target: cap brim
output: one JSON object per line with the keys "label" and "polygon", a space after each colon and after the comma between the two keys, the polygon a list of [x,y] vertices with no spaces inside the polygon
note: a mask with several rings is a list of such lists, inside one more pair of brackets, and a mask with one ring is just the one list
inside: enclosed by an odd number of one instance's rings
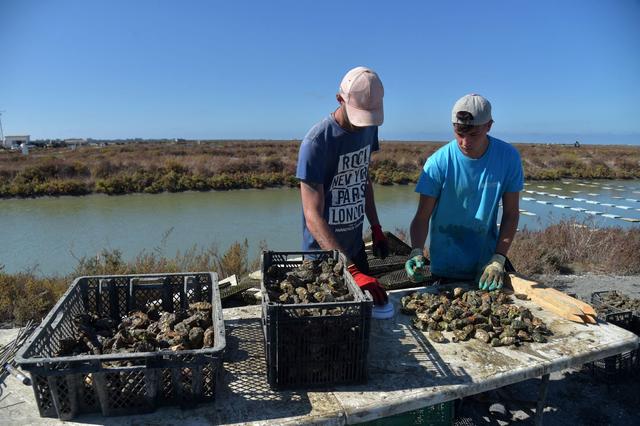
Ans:
{"label": "cap brim", "polygon": [[384,115],[383,106],[379,109],[373,110],[367,110],[359,109],[349,105],[350,104],[345,104],[347,114],[349,122],[353,125],[359,127],[378,126],[382,125],[384,119]]}

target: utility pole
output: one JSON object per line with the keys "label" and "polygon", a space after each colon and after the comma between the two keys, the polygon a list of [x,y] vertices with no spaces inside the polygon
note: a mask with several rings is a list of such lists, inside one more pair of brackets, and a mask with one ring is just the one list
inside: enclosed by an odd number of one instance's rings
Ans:
{"label": "utility pole", "polygon": [[4,147],[4,135],[2,126],[2,122],[1,117],[3,112],[6,112],[4,111],[0,111],[0,142]]}

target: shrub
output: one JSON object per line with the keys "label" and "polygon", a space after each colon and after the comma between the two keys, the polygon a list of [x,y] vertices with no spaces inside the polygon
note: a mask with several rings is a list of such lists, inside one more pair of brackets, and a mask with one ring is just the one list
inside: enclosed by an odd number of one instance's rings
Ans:
{"label": "shrub", "polygon": [[37,278],[33,272],[24,272],[16,274],[8,274],[0,271],[0,322],[11,322],[17,325],[23,325],[30,319],[40,321],[47,313],[68,287],[67,279],[55,277],[45,278]]}
{"label": "shrub", "polygon": [[510,258],[518,271],[526,274],[553,273],[566,273],[588,271],[624,275],[640,273],[640,259],[637,255],[640,251],[640,229],[636,228],[625,229],[617,227],[595,229],[587,222],[578,222],[574,220],[568,220],[548,227],[540,231],[523,230],[518,232],[509,253]]}

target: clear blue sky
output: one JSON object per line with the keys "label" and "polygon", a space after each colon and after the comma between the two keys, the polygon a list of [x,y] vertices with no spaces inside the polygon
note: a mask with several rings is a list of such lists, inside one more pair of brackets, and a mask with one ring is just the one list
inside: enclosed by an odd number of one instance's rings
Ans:
{"label": "clear blue sky", "polygon": [[5,134],[31,134],[33,138],[91,137],[96,138],[301,138],[312,125],[334,109],[336,89],[343,74],[352,67],[363,64],[377,70],[384,82],[386,118],[379,132],[384,139],[448,139],[450,135],[450,109],[457,98],[471,92],[483,94],[493,103],[495,124],[492,134],[512,141],[525,140],[570,142],[577,138],[589,143],[640,143],[640,2],[636,0],[526,1],[311,1],[48,1],[0,0],[0,104]]}

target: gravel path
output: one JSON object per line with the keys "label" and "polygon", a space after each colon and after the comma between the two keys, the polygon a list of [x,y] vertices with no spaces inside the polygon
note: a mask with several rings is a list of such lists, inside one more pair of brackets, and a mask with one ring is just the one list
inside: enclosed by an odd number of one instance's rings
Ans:
{"label": "gravel path", "polygon": [[629,296],[629,297],[640,298],[640,276],[624,276],[585,274],[583,275],[553,275],[555,276],[544,275],[536,276],[535,279],[540,282],[563,291],[576,294],[579,298],[589,302],[593,292],[604,290],[616,290]]}

